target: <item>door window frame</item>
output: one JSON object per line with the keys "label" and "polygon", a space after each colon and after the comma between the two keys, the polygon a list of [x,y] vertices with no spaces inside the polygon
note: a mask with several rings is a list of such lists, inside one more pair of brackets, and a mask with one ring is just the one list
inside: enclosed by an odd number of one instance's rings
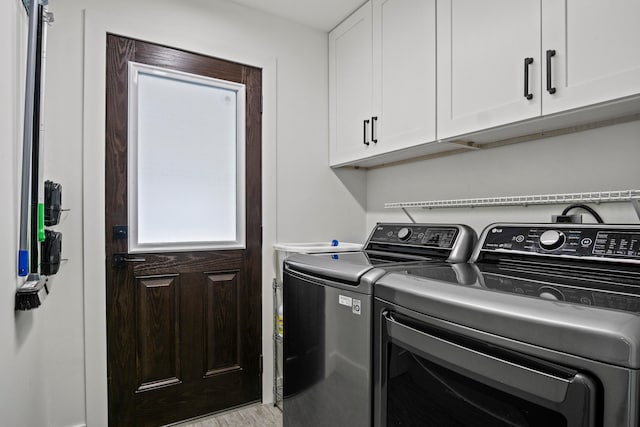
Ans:
{"label": "door window frame", "polygon": [[[150,253],[184,251],[194,251],[228,249],[246,249],[246,197],[245,166],[246,156],[245,149],[246,137],[245,133],[246,119],[246,88],[244,84],[208,77],[146,64],[129,61],[128,70],[128,172],[127,180],[128,192],[128,253]],[[235,143],[236,161],[236,174],[235,178],[236,194],[235,219],[235,240],[213,241],[192,241],[143,243],[139,242],[138,217],[138,188],[137,184],[138,170],[138,141],[139,83],[139,74],[149,74],[179,81],[232,91],[236,94],[236,139]],[[170,195],[167,195],[167,203],[170,203]]]}

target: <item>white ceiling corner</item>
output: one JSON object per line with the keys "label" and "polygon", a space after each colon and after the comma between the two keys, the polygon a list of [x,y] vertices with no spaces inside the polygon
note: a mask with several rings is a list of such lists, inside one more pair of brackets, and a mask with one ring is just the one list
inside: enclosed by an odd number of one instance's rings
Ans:
{"label": "white ceiling corner", "polygon": [[235,3],[244,5],[248,7],[282,17],[307,26],[325,31],[329,31],[332,29],[364,3],[367,0],[229,0]]}

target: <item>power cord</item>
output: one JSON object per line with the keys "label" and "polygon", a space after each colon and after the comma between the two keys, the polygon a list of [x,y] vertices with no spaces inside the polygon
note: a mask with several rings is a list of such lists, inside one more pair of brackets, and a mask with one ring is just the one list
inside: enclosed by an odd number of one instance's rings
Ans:
{"label": "power cord", "polygon": [[605,223],[604,222],[601,216],[592,208],[587,205],[579,203],[575,203],[577,204],[572,204],[568,206],[562,211],[562,215],[564,216],[568,214],[568,212],[574,209],[578,209],[579,208],[584,210],[591,214],[596,221],[601,224]]}

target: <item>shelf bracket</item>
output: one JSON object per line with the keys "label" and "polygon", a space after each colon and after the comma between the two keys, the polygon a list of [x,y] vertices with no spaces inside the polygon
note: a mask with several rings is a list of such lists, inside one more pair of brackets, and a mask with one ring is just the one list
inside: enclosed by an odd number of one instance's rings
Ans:
{"label": "shelf bracket", "polygon": [[406,209],[405,207],[401,207],[402,210],[411,221],[411,222],[415,224],[416,222],[414,218],[412,216]]}
{"label": "shelf bracket", "polygon": [[640,198],[631,198],[630,201],[637,215],[639,220],[640,220]]}

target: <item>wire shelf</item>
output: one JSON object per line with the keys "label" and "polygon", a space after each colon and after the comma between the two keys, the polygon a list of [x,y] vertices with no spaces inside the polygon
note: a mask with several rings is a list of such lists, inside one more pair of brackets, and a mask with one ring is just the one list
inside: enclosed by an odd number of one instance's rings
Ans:
{"label": "wire shelf", "polygon": [[598,203],[636,201],[640,200],[640,190],[620,190],[618,191],[607,191],[537,195],[511,196],[496,197],[441,200],[406,202],[385,203],[384,208],[389,209],[422,208],[426,209],[443,208],[467,208],[497,206],[520,206],[577,203]]}

